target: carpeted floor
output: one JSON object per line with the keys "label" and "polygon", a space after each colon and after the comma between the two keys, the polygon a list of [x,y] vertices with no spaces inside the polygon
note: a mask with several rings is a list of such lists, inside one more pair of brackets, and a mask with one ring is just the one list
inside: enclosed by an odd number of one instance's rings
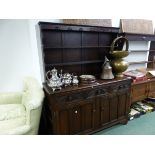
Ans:
{"label": "carpeted floor", "polygon": [[116,125],[110,128],[106,129],[103,130],[94,134],[95,135],[155,135],[155,112],[151,112],[141,116],[140,117],[130,121],[129,120],[127,125]]}

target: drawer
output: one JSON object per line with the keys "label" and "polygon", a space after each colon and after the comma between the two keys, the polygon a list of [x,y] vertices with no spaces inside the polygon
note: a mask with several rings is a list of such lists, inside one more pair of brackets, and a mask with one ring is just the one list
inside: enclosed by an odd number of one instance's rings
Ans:
{"label": "drawer", "polygon": [[57,102],[62,103],[71,102],[78,101],[86,99],[91,98],[97,95],[98,91],[96,88],[95,90],[93,89],[91,90],[83,91],[71,93],[68,93],[64,95],[60,96],[59,95],[57,96],[56,97]]}
{"label": "drawer", "polygon": [[108,88],[110,87],[97,87],[99,88],[91,89],[87,90],[78,92],[70,93],[60,96],[56,96],[56,98],[57,102],[61,103],[72,102],[79,101],[95,97],[101,95],[106,95],[108,92]]}
{"label": "drawer", "polygon": [[132,84],[125,82],[120,83],[112,84],[113,85],[109,86],[110,88],[109,89],[109,93],[114,93],[115,92],[116,93],[122,91],[126,91],[130,89],[130,85]]}

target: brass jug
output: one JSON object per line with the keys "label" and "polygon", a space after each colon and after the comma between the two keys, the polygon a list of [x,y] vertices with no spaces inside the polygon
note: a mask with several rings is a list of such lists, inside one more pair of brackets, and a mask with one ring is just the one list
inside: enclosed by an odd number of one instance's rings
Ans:
{"label": "brass jug", "polygon": [[[111,45],[110,54],[112,58],[111,63],[112,69],[113,67],[113,71],[115,74],[115,76],[121,78],[119,77],[123,77],[123,74],[122,73],[127,69],[129,64],[128,63],[128,62],[123,59],[125,57],[129,55],[129,53],[128,49],[129,45],[128,41],[125,37],[121,36],[122,37],[118,37],[115,39],[114,40]],[[118,44],[120,40],[124,41],[124,42],[126,45],[126,49],[124,50],[114,50],[114,48],[117,42],[117,44]]]}

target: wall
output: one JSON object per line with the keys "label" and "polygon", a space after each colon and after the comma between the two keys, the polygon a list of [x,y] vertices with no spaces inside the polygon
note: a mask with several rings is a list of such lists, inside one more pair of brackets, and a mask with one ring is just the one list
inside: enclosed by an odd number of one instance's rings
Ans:
{"label": "wall", "polygon": [[[0,83],[1,87],[0,88],[0,92],[18,91],[22,90],[23,83],[22,82],[25,76],[33,76],[37,78],[40,83],[42,83],[42,76],[41,71],[42,69],[40,68],[41,64],[41,56],[37,41],[39,37],[39,33],[36,33],[36,28],[37,22],[40,20],[12,20],[6,19],[8,20],[0,20]],[[45,20],[43,21],[57,22],[60,20]]]}
{"label": "wall", "polygon": [[30,40],[28,24],[27,20],[0,20],[0,68],[0,85],[1,83],[0,91],[13,91],[19,89],[21,89],[21,80],[27,75],[33,75],[33,71],[34,69],[32,65],[33,60],[32,59],[31,55],[32,55],[30,43]]}

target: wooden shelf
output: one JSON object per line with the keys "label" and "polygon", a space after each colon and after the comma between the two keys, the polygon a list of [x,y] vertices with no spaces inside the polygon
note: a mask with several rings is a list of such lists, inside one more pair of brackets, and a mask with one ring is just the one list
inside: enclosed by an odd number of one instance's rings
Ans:
{"label": "wooden shelf", "polygon": [[49,64],[45,64],[46,67],[55,66],[65,66],[74,65],[85,64],[98,63],[103,63],[103,60],[93,60],[91,61],[83,61],[75,62],[71,62],[57,63]]}
{"label": "wooden shelf", "polygon": [[140,61],[136,62],[129,62],[129,65],[136,64],[140,64],[149,63],[153,63],[155,61]]}
{"label": "wooden shelf", "polygon": [[155,52],[155,50],[128,50],[131,52],[145,52],[150,51],[151,52]]}
{"label": "wooden shelf", "polygon": [[122,33],[118,34],[121,36],[121,35],[126,37],[129,41],[155,41],[155,35],[153,34],[144,34],[130,33]]}
{"label": "wooden shelf", "polygon": [[77,31],[82,32],[80,31],[93,32],[97,32],[112,33],[118,33],[119,29],[120,28],[112,27],[107,27],[97,26],[79,25],[71,24],[57,23],[43,22],[39,22],[40,27],[42,31],[48,31],[52,30],[67,31]]}
{"label": "wooden shelf", "polygon": [[73,47],[75,46],[67,47],[62,47],[58,46],[60,47],[42,47],[45,49],[73,49],[86,48],[109,48],[112,46],[77,46]]}
{"label": "wooden shelf", "polygon": [[54,23],[40,22],[39,25],[41,33],[42,47],[43,52],[44,70],[45,74],[51,67],[56,67],[56,69],[61,70],[59,69],[63,68],[64,72],[76,72],[77,75],[88,74],[92,74],[96,75],[101,73],[102,68],[102,64],[104,61],[105,56],[109,54],[110,49],[112,41],[117,37],[119,30],[119,28],[109,27],[104,27],[77,25],[66,24]]}

